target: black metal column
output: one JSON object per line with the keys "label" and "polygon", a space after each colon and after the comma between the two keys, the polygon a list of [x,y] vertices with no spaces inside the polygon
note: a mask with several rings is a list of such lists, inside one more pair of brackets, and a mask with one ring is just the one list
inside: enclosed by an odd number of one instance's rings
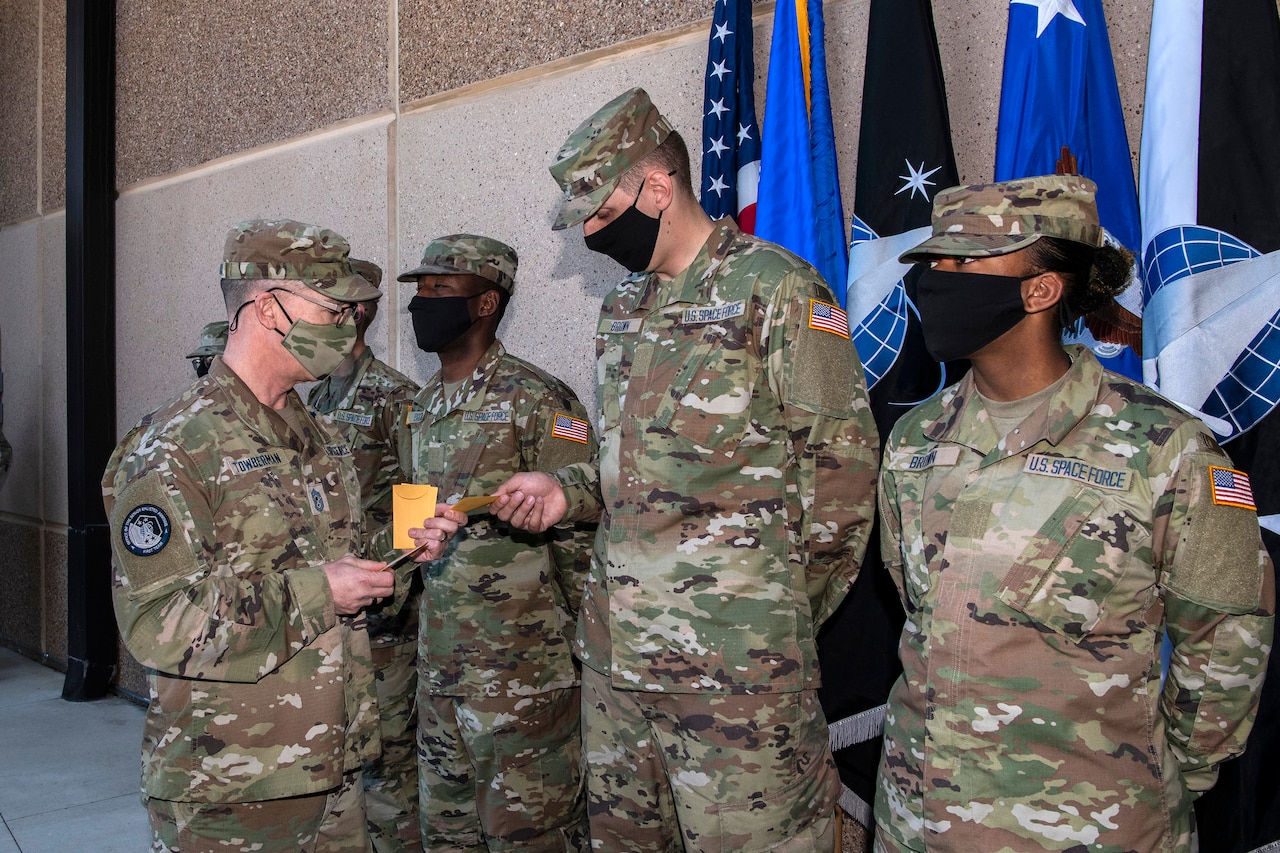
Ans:
{"label": "black metal column", "polygon": [[103,471],[115,444],[115,342],[114,323],[115,199],[115,0],[69,0],[67,7],[67,145],[66,298],[67,332],[68,550],[68,667],[62,698],[80,702],[104,696],[116,669],[116,626],[111,600],[111,559],[109,534],[99,486]]}

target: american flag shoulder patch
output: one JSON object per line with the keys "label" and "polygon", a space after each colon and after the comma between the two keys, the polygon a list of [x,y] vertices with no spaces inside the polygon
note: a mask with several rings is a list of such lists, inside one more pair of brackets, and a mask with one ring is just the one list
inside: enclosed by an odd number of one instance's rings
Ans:
{"label": "american flag shoulder patch", "polygon": [[564,414],[557,413],[554,418],[552,436],[585,444],[588,443],[588,425],[586,421]]}
{"label": "american flag shoulder patch", "polygon": [[835,305],[811,298],[808,324],[809,328],[828,332],[847,339],[851,338],[847,313]]}
{"label": "american flag shoulder patch", "polygon": [[1242,471],[1210,465],[1210,471],[1212,498],[1214,504],[1239,507],[1257,511],[1256,503],[1253,496],[1248,475]]}

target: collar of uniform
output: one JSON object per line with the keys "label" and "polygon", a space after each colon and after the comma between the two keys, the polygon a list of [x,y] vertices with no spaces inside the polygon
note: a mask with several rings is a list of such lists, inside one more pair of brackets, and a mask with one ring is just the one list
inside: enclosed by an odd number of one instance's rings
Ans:
{"label": "collar of uniform", "polygon": [[349,408],[354,404],[357,392],[366,372],[373,361],[374,356],[371,348],[366,347],[356,359],[351,371],[343,375],[331,374],[314,386],[308,395],[308,403],[319,411],[326,413]]}
{"label": "collar of uniform", "polygon": [[[635,293],[635,303],[624,308],[629,313],[641,308],[650,310],[672,304],[685,303],[701,305],[709,303],[711,294],[710,284],[725,257],[741,233],[739,228],[732,218],[727,216],[715,222],[713,230],[689,266],[669,281],[663,282],[651,273],[645,280],[648,286],[638,289]],[[648,294],[653,294],[652,302]]]}
{"label": "collar of uniform", "polygon": [[[1071,345],[1066,348],[1072,359],[1072,364],[1060,389],[1025,420],[1019,428],[1026,441],[1025,446],[1007,447],[995,458],[1004,458],[1025,451],[1041,441],[1057,446],[1074,428],[1083,414],[1097,397],[1103,375],[1103,368],[1088,348],[1082,345]],[[923,433],[932,440],[959,444],[970,447],[986,455],[991,453],[999,439],[988,419],[978,419],[982,408],[978,398],[973,378],[969,372],[956,387],[955,396],[944,404],[939,416],[921,425]]]}
{"label": "collar of uniform", "polygon": [[456,409],[475,410],[481,408],[485,397],[484,392],[495,373],[499,363],[506,353],[505,348],[500,340],[495,339],[480,360],[467,382],[466,380],[452,398],[445,399],[442,372],[437,372],[424,388],[426,395],[426,410],[434,421]]}
{"label": "collar of uniform", "polygon": [[303,426],[303,434],[299,435],[286,418],[262,403],[238,375],[219,357],[213,363],[207,375],[228,400],[230,408],[247,427],[261,437],[264,443],[285,444],[296,452],[305,453],[308,447],[315,447],[322,443],[320,435],[314,430],[314,423],[295,390],[290,390],[285,396],[285,405],[294,409],[292,420]]}

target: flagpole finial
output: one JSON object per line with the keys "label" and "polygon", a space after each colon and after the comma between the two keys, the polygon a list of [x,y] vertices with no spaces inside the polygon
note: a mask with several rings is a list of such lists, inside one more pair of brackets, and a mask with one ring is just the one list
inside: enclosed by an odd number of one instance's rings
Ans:
{"label": "flagpole finial", "polygon": [[1056,163],[1056,169],[1055,174],[1060,175],[1078,175],[1079,171],[1077,158],[1071,152],[1069,146],[1065,145],[1061,147],[1061,154]]}

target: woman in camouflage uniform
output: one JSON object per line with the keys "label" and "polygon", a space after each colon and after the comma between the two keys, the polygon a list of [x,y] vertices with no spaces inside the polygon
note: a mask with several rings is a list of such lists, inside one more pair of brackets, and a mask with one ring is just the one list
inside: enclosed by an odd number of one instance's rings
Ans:
{"label": "woman in camouflage uniform", "polygon": [[[1088,348],[1062,345],[1062,330],[1124,289],[1131,264],[1126,252],[1103,246],[1091,181],[1075,176],[1045,176],[1000,184],[953,188],[936,197],[932,237],[902,257],[931,264],[920,280],[918,302],[927,346],[938,361],[969,357],[971,374],[902,418],[886,444],[880,487],[883,555],[908,612],[900,647],[904,673],[891,694],[875,810],[878,850],[1009,850],[1167,851],[1195,849],[1192,801],[1215,782],[1218,763],[1241,752],[1252,724],[1271,641],[1275,590],[1248,483],[1202,423],[1143,386],[1104,370]],[[1160,648],[1167,631],[1173,657],[1162,681]]]}

